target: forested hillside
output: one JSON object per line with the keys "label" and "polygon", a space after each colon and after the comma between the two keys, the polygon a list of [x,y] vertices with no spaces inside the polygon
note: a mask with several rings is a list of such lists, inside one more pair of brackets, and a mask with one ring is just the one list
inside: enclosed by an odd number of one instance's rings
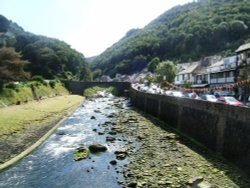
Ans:
{"label": "forested hillside", "polygon": [[250,1],[246,0],[198,0],[198,1],[181,6],[174,7],[154,20],[142,29],[133,29],[127,32],[126,36],[109,48],[99,56],[95,58],[92,66],[96,73],[101,74],[107,74],[113,76],[117,73],[130,74],[139,71],[148,65],[157,58],[161,61],[168,59],[179,62],[192,61],[197,60],[203,57],[216,54],[225,55],[232,55],[238,46],[246,42],[250,42]]}
{"label": "forested hillside", "polygon": [[[45,37],[46,36],[39,36],[25,31],[19,26],[15,23],[0,15],[0,74],[1,80],[6,82],[14,80],[19,80],[25,76],[27,80],[29,74],[31,77],[35,75],[40,75],[47,79],[59,78],[81,80],[88,80],[90,77],[90,71],[88,67],[85,59],[83,55],[70,47],[68,44],[57,39]],[[16,76],[20,74],[24,76]],[[14,70],[18,69],[18,71]]]}

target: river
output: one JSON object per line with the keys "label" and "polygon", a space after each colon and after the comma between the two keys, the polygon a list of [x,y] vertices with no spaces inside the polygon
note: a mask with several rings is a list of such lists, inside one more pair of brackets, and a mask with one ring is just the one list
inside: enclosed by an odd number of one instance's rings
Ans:
{"label": "river", "polygon": [[[114,153],[114,151],[123,149],[127,141],[123,141],[122,135],[116,135],[116,142],[106,142],[106,138],[109,130],[110,118],[121,112],[121,108],[116,107],[117,101],[126,108],[127,100],[109,97],[107,98],[100,98],[93,100],[87,100],[69,117],[61,125],[55,132],[54,134],[32,153],[23,159],[14,166],[0,173],[0,187],[34,188],[63,187],[67,188],[71,187],[75,188],[82,187],[86,188],[101,187],[116,188],[122,186],[117,183],[119,181],[123,181],[123,175],[119,172],[123,166],[128,163],[127,159],[118,161],[117,165],[111,165],[109,161],[117,159]],[[75,149],[82,145],[87,146],[94,143],[99,143],[106,146],[108,149],[107,151],[96,155],[91,154],[89,158],[79,161],[74,161],[74,154]],[[103,129],[103,133],[98,132],[96,131],[102,129]],[[99,127],[104,124],[108,126]]]}
{"label": "river", "polygon": [[[216,187],[250,188],[250,179],[233,165],[185,136],[177,132],[163,122],[153,117],[129,107],[129,101],[123,98],[118,98],[110,96],[105,98],[96,98],[92,100],[87,100],[56,130],[54,134],[32,153],[19,162],[14,166],[0,173],[0,188],[58,188],[109,188],[132,187],[142,188],[147,187],[155,187],[159,188],[172,187],[178,188],[183,187],[196,187],[205,188]],[[92,154],[86,159],[79,161],[74,161],[74,151],[80,146],[88,146],[94,143],[98,143],[107,147],[107,151],[97,154]],[[120,152],[125,152],[127,156],[119,156]],[[118,164],[111,164],[112,160]],[[111,141],[106,139],[112,137]]]}

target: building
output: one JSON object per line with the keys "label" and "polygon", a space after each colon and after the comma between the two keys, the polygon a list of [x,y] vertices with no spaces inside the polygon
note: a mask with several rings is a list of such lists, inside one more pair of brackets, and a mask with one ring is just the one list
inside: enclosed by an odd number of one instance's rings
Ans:
{"label": "building", "polygon": [[187,84],[193,88],[202,88],[207,87],[210,82],[210,75],[208,71],[210,66],[221,60],[221,57],[219,56],[210,56],[212,57],[207,57],[201,60],[201,61],[189,63],[180,64],[179,67],[180,72],[179,72],[175,78],[175,85],[185,85]]}
{"label": "building", "polygon": [[[237,82],[244,80],[246,80],[250,78],[250,43],[249,43],[242,45],[235,51],[237,55],[238,60],[237,60],[236,79]],[[248,100],[249,100],[250,92],[250,88],[249,84],[248,84],[238,87],[238,95],[240,96],[241,100],[245,102]]]}
{"label": "building", "polygon": [[234,83],[235,81],[235,74],[237,62],[237,56],[230,56],[232,57],[227,57],[207,67],[207,72],[209,76],[209,87],[216,87]]}
{"label": "building", "polygon": [[238,65],[239,67],[243,67],[249,65],[250,65],[250,43],[249,43],[242,45],[235,51],[238,57]]}
{"label": "building", "polygon": [[[188,85],[192,88],[216,88],[216,90],[221,87],[225,92],[226,85],[231,85],[237,83],[237,87],[233,87],[235,88],[236,95],[240,97],[242,101],[246,102],[246,99],[250,98],[250,85],[248,81],[246,81],[250,79],[250,43],[239,46],[240,47],[235,51],[237,55],[229,57],[223,58],[219,56],[215,56],[207,57],[200,61],[196,62],[179,64],[179,72],[175,78],[175,85],[181,86],[182,85]],[[228,88],[228,92],[233,93],[232,89]]]}
{"label": "building", "polygon": [[194,82],[194,78],[195,70],[200,66],[200,62],[193,62],[189,63],[184,63],[179,65],[179,69],[180,71],[175,78],[175,85],[179,85],[192,84]]}

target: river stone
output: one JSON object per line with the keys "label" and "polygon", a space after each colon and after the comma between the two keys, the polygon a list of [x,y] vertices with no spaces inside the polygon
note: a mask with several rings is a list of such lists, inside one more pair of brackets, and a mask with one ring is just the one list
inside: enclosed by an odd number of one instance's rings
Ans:
{"label": "river stone", "polygon": [[101,152],[105,152],[107,149],[107,147],[100,144],[94,144],[89,146],[89,150],[93,153]]}
{"label": "river stone", "polygon": [[115,151],[116,159],[120,160],[124,160],[127,156],[127,151],[123,150],[119,151]]}
{"label": "river stone", "polygon": [[106,141],[112,142],[116,140],[114,137],[107,136],[106,139]]}
{"label": "river stone", "polygon": [[64,131],[60,131],[60,130],[55,133],[58,135],[66,135],[66,132]]}
{"label": "river stone", "polygon": [[95,116],[91,116],[90,120],[91,119],[96,119],[96,117]]}
{"label": "river stone", "polygon": [[117,156],[116,154],[116,159],[120,160],[124,160],[126,157],[126,155],[124,154],[118,154]]}
{"label": "river stone", "polygon": [[112,114],[111,114],[106,117],[110,118],[112,118],[116,117]]}
{"label": "river stone", "polygon": [[176,138],[176,134],[171,133],[166,136],[166,137],[171,140],[175,140]]}
{"label": "river stone", "polygon": [[195,177],[191,179],[189,179],[187,184],[193,186],[198,184],[202,182],[203,181],[203,177],[202,176],[198,176],[196,177]]}
{"label": "river stone", "polygon": [[130,182],[130,184],[129,182],[127,186],[130,187],[136,187],[137,185],[137,183],[135,182]]}
{"label": "river stone", "polygon": [[84,159],[86,159],[89,155],[89,150],[85,147],[82,146],[82,147],[77,148],[75,152],[74,153],[74,160],[77,161]]}
{"label": "river stone", "polygon": [[212,188],[213,186],[206,182],[202,182],[198,184],[197,183],[197,187],[202,188]]}
{"label": "river stone", "polygon": [[110,131],[108,134],[112,135],[116,135],[118,133],[114,131]]}
{"label": "river stone", "polygon": [[110,162],[111,165],[116,165],[117,163],[117,161],[115,160],[113,160],[111,161]]}
{"label": "river stone", "polygon": [[101,111],[99,110],[94,110],[95,113],[101,113]]}
{"label": "river stone", "polygon": [[123,184],[125,182],[121,180],[118,180],[117,183],[119,184]]}

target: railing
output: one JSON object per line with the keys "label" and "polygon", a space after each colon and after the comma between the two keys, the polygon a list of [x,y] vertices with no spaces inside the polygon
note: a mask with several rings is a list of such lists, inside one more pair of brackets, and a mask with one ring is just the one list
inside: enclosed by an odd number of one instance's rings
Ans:
{"label": "railing", "polygon": [[198,80],[193,83],[195,84],[207,84],[209,82],[205,80]]}
{"label": "railing", "polygon": [[228,77],[226,78],[222,78],[210,79],[210,83],[212,84],[219,83],[230,83],[234,82],[234,77]]}

